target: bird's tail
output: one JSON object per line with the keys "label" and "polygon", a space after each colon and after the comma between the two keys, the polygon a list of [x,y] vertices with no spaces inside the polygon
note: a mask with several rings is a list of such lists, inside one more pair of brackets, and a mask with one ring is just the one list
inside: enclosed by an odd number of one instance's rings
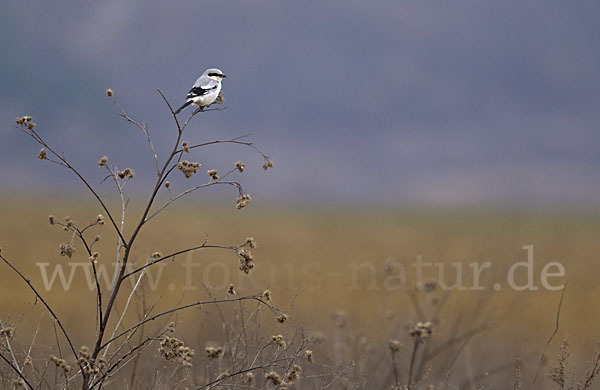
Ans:
{"label": "bird's tail", "polygon": [[179,114],[182,110],[192,103],[192,102],[193,101],[189,100],[185,103],[179,108],[175,111],[175,114]]}

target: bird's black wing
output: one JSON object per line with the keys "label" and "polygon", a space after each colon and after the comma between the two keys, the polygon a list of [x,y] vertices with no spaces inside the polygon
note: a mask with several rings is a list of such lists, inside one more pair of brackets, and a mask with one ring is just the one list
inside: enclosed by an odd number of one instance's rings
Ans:
{"label": "bird's black wing", "polygon": [[202,96],[217,88],[216,84],[214,87],[207,88],[199,87],[193,87],[188,93],[186,97],[189,99],[199,96]]}

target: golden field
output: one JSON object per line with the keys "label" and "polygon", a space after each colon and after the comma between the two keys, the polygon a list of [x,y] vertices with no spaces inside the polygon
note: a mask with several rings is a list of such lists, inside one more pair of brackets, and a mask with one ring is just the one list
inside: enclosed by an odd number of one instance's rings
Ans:
{"label": "golden field", "polygon": [[[157,308],[225,296],[229,284],[234,283],[238,294],[251,294],[271,289],[274,304],[290,315],[290,325],[295,331],[324,338],[315,350],[319,359],[341,367],[387,370],[389,358],[388,339],[398,339],[408,345],[406,330],[420,318],[410,297],[415,297],[425,314],[435,313],[440,300],[447,303],[433,326],[433,340],[467,332],[485,323],[490,328],[474,336],[461,350],[454,370],[474,381],[480,373],[489,372],[488,384],[508,384],[513,375],[511,363],[519,356],[524,365],[523,382],[531,380],[544,345],[553,331],[561,291],[548,291],[540,285],[540,273],[547,262],[563,263],[566,276],[551,279],[554,286],[567,283],[558,332],[547,352],[550,364],[564,336],[569,335],[574,362],[582,371],[600,339],[599,283],[600,221],[598,215],[580,212],[525,212],[512,209],[459,209],[451,210],[352,208],[268,207],[259,201],[243,210],[202,200],[186,201],[159,215],[144,230],[134,249],[135,264],[143,264],[153,251],[168,253],[200,244],[207,238],[209,244],[239,244],[252,235],[259,245],[253,252],[256,266],[248,276],[237,270],[238,258],[227,250],[205,249],[165,262],[160,272],[151,269],[156,287],[145,286],[146,305],[157,304]],[[83,268],[75,268],[72,284],[66,291],[56,282],[50,291],[43,291],[44,283],[38,263],[48,263],[48,274],[60,263],[68,274],[69,264],[88,262],[80,247],[71,259],[59,255],[59,244],[70,240],[70,233],[48,223],[49,213],[59,220],[68,215],[78,222],[92,221],[100,211],[96,205],[78,200],[3,197],[0,207],[0,245],[4,256],[20,268],[42,292],[72,333],[77,344],[91,343],[95,330],[95,292],[89,290]],[[24,283],[2,263],[0,273],[2,321],[21,327],[21,336],[31,334],[42,316],[40,307]],[[439,285],[429,293],[414,288],[417,278],[412,265],[420,255],[423,262],[446,263],[445,281],[450,285],[457,277],[452,263],[463,263],[463,284],[469,286],[473,279],[468,264],[490,262],[490,268],[480,274],[482,290],[443,291]],[[200,350],[209,342],[223,342],[223,332],[210,309],[193,309],[176,317],[181,337]],[[525,245],[533,245],[535,291],[512,291],[505,281],[510,265],[527,260]],[[99,264],[109,266],[115,257],[115,237],[108,224],[90,229],[90,235],[101,234]],[[51,327],[41,327],[37,341],[41,345],[51,344],[55,336]],[[402,263],[406,268],[405,289],[399,288],[395,265]],[[132,199],[126,231],[139,215],[139,206]],[[424,270],[423,283],[438,279],[438,267]],[[524,283],[524,274],[517,274],[517,281]],[[498,292],[493,287],[496,282],[502,286]],[[279,324],[266,324],[278,331]]]}

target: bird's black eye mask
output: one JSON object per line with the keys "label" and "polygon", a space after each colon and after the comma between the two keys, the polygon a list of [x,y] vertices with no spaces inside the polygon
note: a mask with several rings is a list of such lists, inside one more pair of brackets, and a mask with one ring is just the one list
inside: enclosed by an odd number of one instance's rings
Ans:
{"label": "bird's black eye mask", "polygon": [[226,77],[226,75],[217,73],[209,73],[208,76],[215,77],[224,77],[222,78]]}

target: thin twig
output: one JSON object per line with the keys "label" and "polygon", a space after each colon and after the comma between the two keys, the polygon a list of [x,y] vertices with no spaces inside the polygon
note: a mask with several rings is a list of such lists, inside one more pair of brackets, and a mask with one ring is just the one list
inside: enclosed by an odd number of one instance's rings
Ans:
{"label": "thin twig", "polygon": [[562,304],[566,289],[566,283],[562,290],[560,299],[558,305],[556,315],[555,326],[552,333],[547,341],[542,353],[541,353],[537,369],[536,368],[536,373],[533,380],[532,387],[536,382],[540,371],[544,361],[546,352],[556,334],[557,334],[559,327],[559,322]]}

